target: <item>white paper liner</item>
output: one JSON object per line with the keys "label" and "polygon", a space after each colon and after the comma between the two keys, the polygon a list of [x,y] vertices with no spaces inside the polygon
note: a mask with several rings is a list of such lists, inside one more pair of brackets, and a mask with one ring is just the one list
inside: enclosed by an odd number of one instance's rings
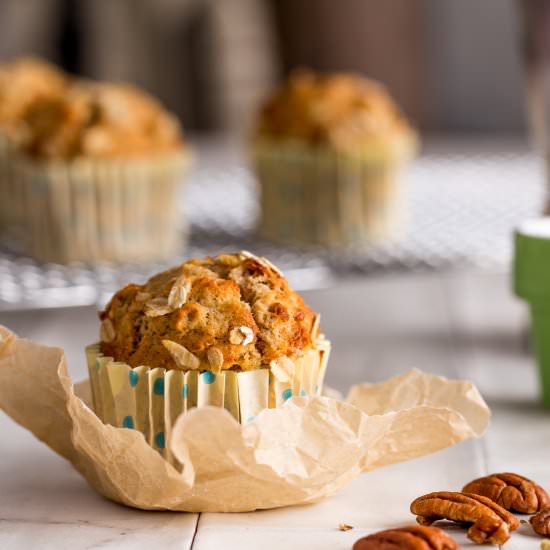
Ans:
{"label": "white paper liner", "polygon": [[253,421],[262,410],[280,406],[294,395],[303,396],[320,395],[330,351],[330,343],[322,337],[317,340],[316,346],[294,361],[294,374],[289,382],[279,382],[267,368],[243,372],[223,371],[217,375],[211,372],[168,370],[142,366],[134,368],[102,355],[97,344],[86,347],[87,362],[95,412],[103,422],[118,427],[135,429],[141,432],[150,445],[173,464],[178,465],[169,449],[173,425],[180,414],[199,407],[212,406],[225,408],[238,422],[245,423]]}
{"label": "white paper liner", "polygon": [[252,148],[252,160],[260,189],[261,214],[260,231],[263,236],[274,241],[290,244],[321,245],[330,248],[344,248],[349,246],[371,244],[398,235],[406,216],[403,184],[399,179],[399,172],[412,155],[413,145],[399,154],[371,156],[358,154],[353,155],[328,148],[313,148],[291,143],[287,144],[265,141],[261,141]]}
{"label": "white paper liner", "polygon": [[[24,220],[25,235],[21,244],[27,253],[41,260],[61,262],[74,261],[146,261],[166,258],[181,250],[181,238],[186,224],[176,210],[176,194],[189,163],[189,153],[176,152],[168,155],[142,159],[77,159],[70,161],[53,161],[37,162],[20,158],[14,165],[20,215]],[[9,202],[16,199],[13,191]]]}
{"label": "white paper liner", "polygon": [[489,424],[490,412],[474,385],[465,381],[455,381],[414,370],[381,383],[355,386],[348,402],[318,396],[290,398],[282,407],[264,410],[250,423],[240,424],[221,407],[197,407],[178,418],[173,430],[171,451],[184,467],[181,473],[151,447],[137,430],[118,428],[103,423],[92,410],[88,381],[74,386],[68,375],[63,350],[20,339],[0,325],[0,408],[74,466],[97,492],[112,500],[141,509],[198,512],[240,512],[312,503],[335,494],[362,472],[431,453],[483,433]]}

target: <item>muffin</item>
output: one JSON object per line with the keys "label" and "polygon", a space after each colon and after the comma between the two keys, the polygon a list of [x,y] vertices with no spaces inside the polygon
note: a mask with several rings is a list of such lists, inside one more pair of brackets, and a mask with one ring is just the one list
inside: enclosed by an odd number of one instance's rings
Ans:
{"label": "muffin", "polygon": [[[62,86],[49,86],[50,93],[35,94],[32,99],[13,112],[9,125],[10,148],[17,154],[9,155],[13,184],[19,198],[23,230],[19,244],[29,254],[43,261],[67,262],[75,260],[127,262],[165,259],[180,251],[184,221],[175,209],[178,187],[189,160],[188,149],[184,143],[179,122],[153,98],[128,84],[101,83],[74,79]],[[10,207],[11,195],[4,201]],[[9,80],[4,87],[10,89]]]}
{"label": "muffin", "polygon": [[22,58],[16,61],[0,65],[0,227],[4,228],[9,227],[15,228],[20,221],[21,211],[21,187],[17,186],[14,174],[14,155],[16,155],[15,143],[20,140],[22,128],[20,122],[26,110],[38,101],[61,94],[69,82],[67,76],[51,65],[43,61],[32,58]]}
{"label": "muffin", "polygon": [[349,246],[368,245],[395,236],[402,222],[402,190],[397,178],[404,164],[414,156],[417,145],[417,135],[382,85],[357,75],[347,74],[332,74],[322,75],[307,71],[301,71],[291,75],[289,79],[261,108],[253,134],[251,152],[253,165],[259,184],[261,199],[260,233],[266,238],[286,244],[317,245],[332,249],[344,249]]}
{"label": "muffin", "polygon": [[154,276],[143,285],[129,284],[117,292],[101,314],[101,342],[86,348],[96,413],[105,423],[140,430],[152,446],[167,457],[166,440],[178,415],[192,408],[208,405],[224,407],[240,422],[248,422],[263,409],[278,406],[292,396],[316,395],[320,393],[330,347],[328,341],[319,333],[319,318],[290,287],[281,272],[267,260],[245,252],[192,260]]}

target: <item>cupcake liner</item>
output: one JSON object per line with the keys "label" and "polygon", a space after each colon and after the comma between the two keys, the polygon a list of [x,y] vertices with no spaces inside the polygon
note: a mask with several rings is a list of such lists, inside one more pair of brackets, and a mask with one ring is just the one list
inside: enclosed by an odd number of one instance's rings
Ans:
{"label": "cupcake liner", "polygon": [[75,260],[84,261],[144,261],[166,258],[180,250],[182,222],[176,211],[176,192],[189,161],[188,154],[178,152],[167,156],[148,159],[116,160],[108,159],[78,159],[71,161],[34,162],[23,158],[16,165],[17,186],[21,192],[21,209],[25,224],[25,238],[21,244],[29,254],[41,260],[63,262]]}
{"label": "cupcake liner", "polygon": [[348,246],[375,243],[396,235],[403,223],[404,213],[403,187],[398,180],[399,171],[412,154],[414,146],[410,144],[390,154],[351,154],[325,148],[314,148],[292,143],[285,144],[262,142],[253,147],[252,157],[261,192],[261,214],[260,231],[265,238],[283,243],[320,245],[332,248],[344,248]]}
{"label": "cupcake liner", "polygon": [[213,406],[225,408],[239,422],[246,423],[252,420],[262,409],[278,407],[292,396],[320,395],[331,345],[325,338],[319,338],[315,347],[295,360],[293,377],[287,381],[280,381],[266,368],[242,372],[226,371],[216,374],[209,371],[183,371],[141,366],[133,368],[126,364],[102,355],[98,343],[86,347],[86,353],[95,412],[104,423],[119,427],[133,428],[143,433],[147,442],[172,464],[177,465],[168,445],[176,419],[183,413],[197,407]]}

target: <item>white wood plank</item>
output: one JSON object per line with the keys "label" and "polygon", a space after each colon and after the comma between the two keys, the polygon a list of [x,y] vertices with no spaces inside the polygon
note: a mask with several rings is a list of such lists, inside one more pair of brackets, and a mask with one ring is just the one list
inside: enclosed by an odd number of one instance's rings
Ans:
{"label": "white wood plank", "polygon": [[198,517],[196,514],[152,513],[137,511],[110,502],[96,494],[67,462],[49,450],[29,433],[17,425],[0,412],[0,432],[2,439],[0,450],[0,549],[5,550],[35,548],[43,550],[80,550],[95,548],[125,550],[150,550],[155,544],[164,550],[183,550],[190,547]]}
{"label": "white wood plank", "polygon": [[[243,550],[257,548],[264,550],[279,548],[283,542],[286,548],[350,548],[353,541],[365,534],[392,527],[414,523],[415,519],[409,510],[410,502],[420,495],[436,490],[459,490],[463,484],[484,472],[483,456],[478,442],[471,441],[423,458],[384,468],[364,474],[338,495],[314,505],[256,512],[245,514],[202,514],[193,548],[197,550],[213,550],[221,539],[229,547],[238,547]],[[354,526],[354,530],[343,533],[338,530],[339,523],[346,523]]]}
{"label": "white wood plank", "polygon": [[341,522],[364,528],[377,528],[385,525],[394,526],[414,519],[409,510],[409,505],[412,500],[422,494],[437,490],[458,490],[474,475],[478,475],[484,470],[484,458],[477,442],[469,441],[450,449],[404,463],[390,466],[363,474],[337,495],[314,505],[293,507],[242,514],[203,514],[200,523],[201,529],[211,523],[225,528],[251,526],[307,528],[325,527],[324,528],[337,527]]}
{"label": "white wood plank", "polygon": [[[290,527],[283,528],[241,529],[242,530],[218,528],[200,529],[200,543],[196,543],[193,547],[203,550],[219,550],[221,543],[223,548],[245,550],[350,550],[357,539],[376,531],[371,529],[354,528],[353,530],[342,532],[335,528],[323,529],[299,529]],[[461,547],[473,550],[486,550],[491,546],[478,546],[468,540],[463,530],[451,526],[448,531]],[[533,546],[528,550],[539,550]],[[507,544],[506,549],[511,547]]]}

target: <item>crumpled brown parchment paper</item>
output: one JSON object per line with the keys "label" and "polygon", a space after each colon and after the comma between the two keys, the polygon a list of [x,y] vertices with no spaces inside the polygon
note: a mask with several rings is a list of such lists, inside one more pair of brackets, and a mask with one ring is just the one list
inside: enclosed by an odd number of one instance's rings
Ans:
{"label": "crumpled brown parchment paper", "polygon": [[265,410],[251,423],[241,426],[224,409],[211,407],[196,409],[179,417],[173,434],[172,451],[184,466],[181,474],[151,448],[137,431],[104,425],[89,407],[89,385],[85,382],[74,386],[68,375],[63,350],[44,346],[21,339],[0,325],[0,409],[73,464],[95,490],[108,498],[136,508],[198,512],[241,512],[314,502],[334,494],[362,472],[427,454],[482,434],[488,425],[490,412],[476,388],[468,382],[452,381],[415,370],[380,384],[354,385],[346,402],[325,397],[291,398],[282,408]]}

